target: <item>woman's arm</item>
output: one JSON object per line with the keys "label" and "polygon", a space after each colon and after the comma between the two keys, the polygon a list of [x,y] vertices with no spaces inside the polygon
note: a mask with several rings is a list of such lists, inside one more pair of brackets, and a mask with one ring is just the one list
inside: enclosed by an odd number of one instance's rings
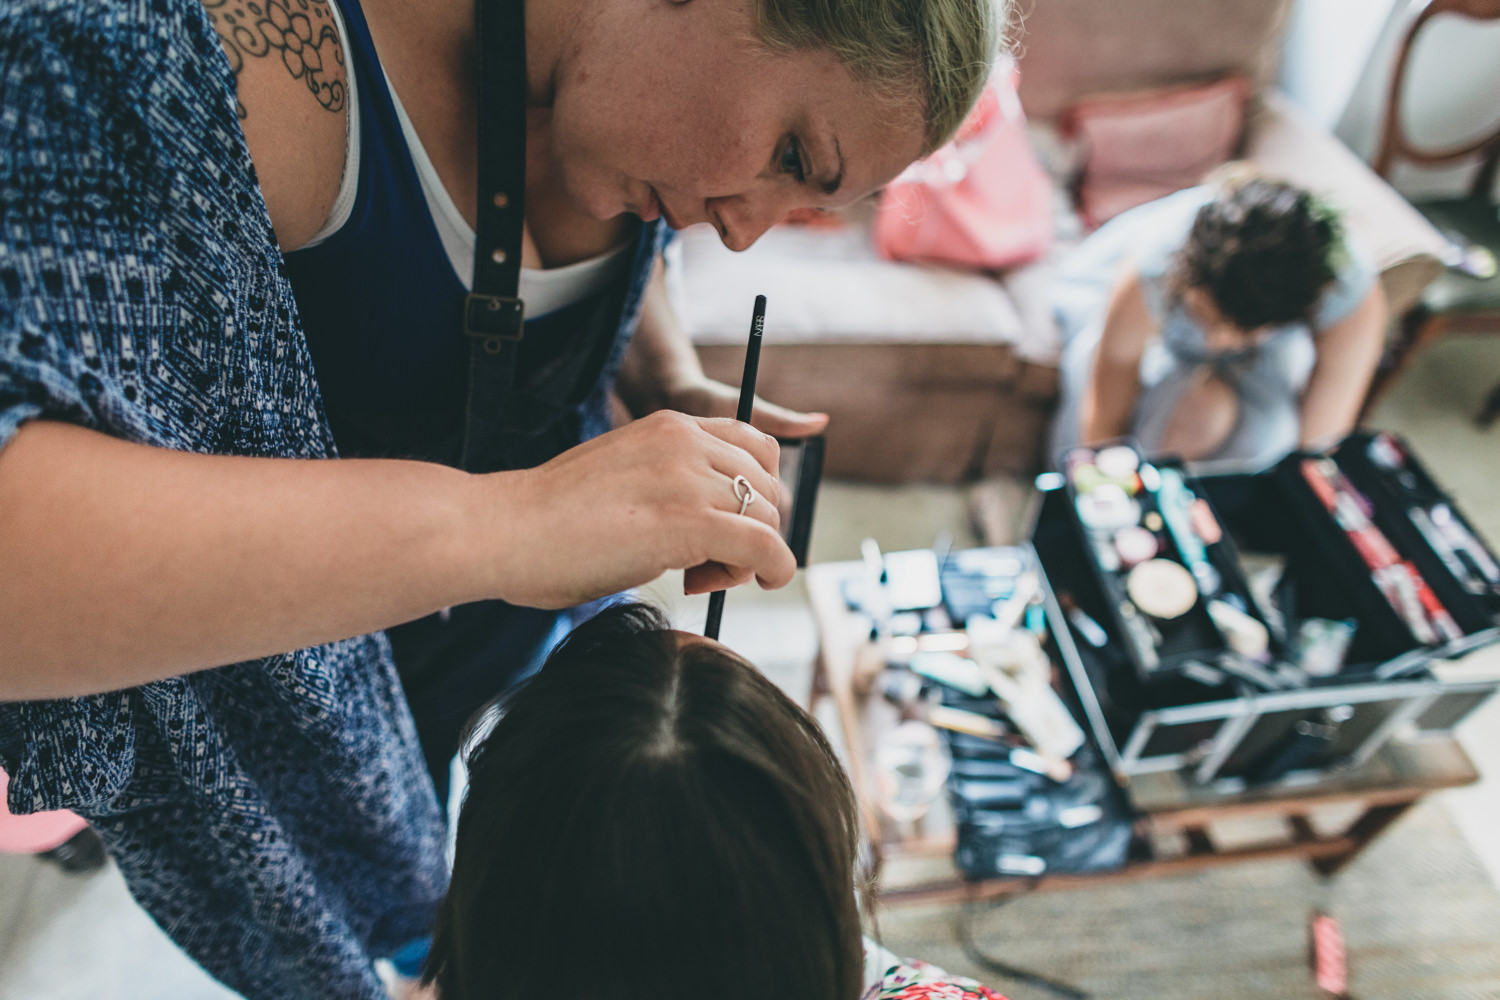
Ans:
{"label": "woman's arm", "polygon": [[1080,410],[1080,432],[1083,443],[1097,442],[1127,435],[1130,431],[1131,419],[1140,391],[1140,361],[1150,337],[1156,332],[1156,325],[1145,299],[1139,274],[1133,266],[1126,266],[1110,294],[1102,332]]}
{"label": "woman's arm", "polygon": [[534,470],[473,476],[435,464],[388,460],[294,460],[197,455],[124,442],[87,429],[44,421],[29,422],[0,453],[0,699],[20,700],[96,693],[343,638],[413,619],[448,605],[492,597],[537,607],[563,607],[648,582],[670,568],[690,568],[691,589],[720,589],[758,577],[768,587],[786,584],[796,567],[779,534],[775,502],[754,504],[740,517],[730,480],[743,473],[763,497],[778,499],[776,442],[741,423],[661,414],[587,443]]}
{"label": "woman's arm", "polygon": [[1303,448],[1314,450],[1337,441],[1354,427],[1363,401],[1383,350],[1387,313],[1386,301],[1380,285],[1376,281],[1353,311],[1338,322],[1317,333],[1317,357],[1301,406],[1301,444]]}
{"label": "woman's arm", "polygon": [[[619,372],[617,391],[631,414],[641,415],[665,408],[698,416],[733,417],[737,411],[738,389],[706,377],[696,353],[671,304],[665,288],[663,260],[658,259],[644,297],[640,324]],[[751,423],[763,432],[785,439],[796,439],[819,433],[827,426],[827,414],[803,414],[756,398]]]}

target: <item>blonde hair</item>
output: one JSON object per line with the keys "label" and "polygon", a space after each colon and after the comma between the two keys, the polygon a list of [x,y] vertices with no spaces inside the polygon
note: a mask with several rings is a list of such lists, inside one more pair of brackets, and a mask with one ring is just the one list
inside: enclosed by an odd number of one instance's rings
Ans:
{"label": "blonde hair", "polygon": [[774,49],[828,49],[862,82],[874,87],[878,95],[894,102],[915,98],[920,101],[926,128],[925,154],[932,152],[951,138],[979,97],[1008,31],[1011,0],[756,0],[755,27],[762,42]]}

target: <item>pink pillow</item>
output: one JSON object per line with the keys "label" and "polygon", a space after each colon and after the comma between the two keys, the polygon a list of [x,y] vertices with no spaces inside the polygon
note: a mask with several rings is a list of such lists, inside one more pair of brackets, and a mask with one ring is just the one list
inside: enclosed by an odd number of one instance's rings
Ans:
{"label": "pink pillow", "polygon": [[1024,263],[1045,254],[1053,239],[1052,186],[1029,141],[1024,114],[1015,89],[1019,77],[1013,65],[996,73],[953,140],[930,157],[913,165],[881,192],[872,232],[875,249],[888,260],[925,262],[982,270],[995,270]]}
{"label": "pink pillow", "polygon": [[1079,212],[1087,225],[1097,226],[1125,210],[1199,183],[1206,173],[1230,159],[1238,145],[1244,125],[1249,86],[1243,77],[1229,76],[1211,83],[1083,99],[1064,118],[1064,129],[1082,144],[1085,160],[1077,195]]}

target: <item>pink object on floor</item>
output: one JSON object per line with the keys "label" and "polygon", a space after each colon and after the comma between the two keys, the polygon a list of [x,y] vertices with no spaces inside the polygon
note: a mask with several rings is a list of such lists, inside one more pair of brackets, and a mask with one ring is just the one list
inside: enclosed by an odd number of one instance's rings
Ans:
{"label": "pink object on floor", "polygon": [[24,816],[11,814],[6,806],[9,778],[4,771],[0,769],[0,852],[13,853],[41,853],[61,846],[88,826],[85,821],[73,813],[63,810],[43,812]]}

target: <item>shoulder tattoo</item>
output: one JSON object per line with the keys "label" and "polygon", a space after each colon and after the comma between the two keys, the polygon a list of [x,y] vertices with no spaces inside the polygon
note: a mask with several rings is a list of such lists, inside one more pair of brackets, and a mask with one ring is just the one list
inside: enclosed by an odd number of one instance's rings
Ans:
{"label": "shoulder tattoo", "polygon": [[[233,73],[237,80],[247,58],[278,58],[294,79],[302,80],[320,105],[331,112],[342,111],[346,100],[346,78],[343,72],[344,54],[327,0],[203,0],[226,53]],[[237,113],[242,120],[248,116],[243,104],[237,101]]]}

